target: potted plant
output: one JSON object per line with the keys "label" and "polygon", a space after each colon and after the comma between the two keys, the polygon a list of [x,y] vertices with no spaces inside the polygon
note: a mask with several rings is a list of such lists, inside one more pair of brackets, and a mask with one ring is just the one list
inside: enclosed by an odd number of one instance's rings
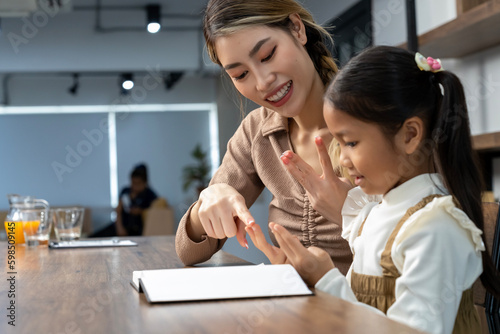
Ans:
{"label": "potted plant", "polygon": [[209,180],[210,167],[207,161],[207,153],[202,150],[200,144],[197,144],[191,153],[191,155],[196,161],[196,163],[192,165],[188,165],[183,168],[183,190],[186,191],[191,187],[191,185],[195,184],[198,194],[199,195],[203,189],[207,188],[210,178]]}

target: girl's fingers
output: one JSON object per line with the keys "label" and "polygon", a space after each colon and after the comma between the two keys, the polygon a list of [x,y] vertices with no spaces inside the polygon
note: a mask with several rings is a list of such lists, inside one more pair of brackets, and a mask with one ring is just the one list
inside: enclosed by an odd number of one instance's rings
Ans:
{"label": "girl's fingers", "polygon": [[282,262],[280,257],[278,260],[279,253],[275,247],[267,242],[266,238],[259,225],[254,223],[247,225],[245,229],[250,237],[255,246],[267,256],[271,263],[275,263],[277,260],[279,264]]}
{"label": "girl's fingers", "polygon": [[278,224],[272,223],[271,228],[281,248],[288,258],[293,262],[297,256],[299,252],[297,251],[301,248],[305,248],[299,243],[301,242],[296,239],[284,228]]}
{"label": "girl's fingers", "polygon": [[248,225],[246,229],[251,236],[252,240],[257,248],[263,252],[271,261],[273,259],[271,258],[275,255],[274,252],[275,250],[273,245],[269,244],[265,237],[265,236],[260,227],[258,224],[253,223],[249,225]]}
{"label": "girl's fingers", "polygon": [[332,180],[337,177],[334,170],[328,150],[324,143],[323,139],[319,136],[318,136],[316,137],[315,138],[315,142],[320,161],[322,168],[324,177]]}
{"label": "girl's fingers", "polygon": [[264,234],[261,229],[259,225],[254,223],[252,223],[247,226],[246,230],[249,231],[249,235],[251,232],[253,236],[252,240],[256,246],[256,247],[262,251],[266,249],[270,246],[271,246],[267,241]]}
{"label": "girl's fingers", "polygon": [[[303,246],[298,237],[294,236],[289,232],[282,226],[273,223],[273,231],[275,231],[275,237],[278,233],[283,242],[284,242],[290,251],[293,252],[294,259],[299,259],[308,256],[308,252],[307,248]],[[281,247],[281,242],[280,245]]]}
{"label": "girl's fingers", "polygon": [[296,154],[289,150],[282,153],[280,158],[285,166],[288,172],[308,191],[312,190],[310,185],[314,183],[314,181],[318,176],[312,167],[303,160]]}
{"label": "girl's fingers", "polygon": [[237,230],[236,233],[236,237],[239,244],[243,247],[247,249],[249,248],[247,239],[246,238],[246,231],[245,227],[247,226],[243,221],[236,217],[234,221],[235,221]]}

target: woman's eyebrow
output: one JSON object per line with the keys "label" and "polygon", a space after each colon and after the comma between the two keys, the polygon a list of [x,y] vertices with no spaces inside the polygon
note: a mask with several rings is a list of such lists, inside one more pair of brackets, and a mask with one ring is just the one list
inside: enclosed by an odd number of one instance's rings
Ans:
{"label": "woman's eyebrow", "polygon": [[269,38],[271,37],[266,37],[268,38],[263,39],[256,43],[256,44],[249,53],[249,57],[253,57],[259,50],[262,46],[264,44],[271,39]]}
{"label": "woman's eyebrow", "polygon": [[[249,53],[249,57],[252,57],[259,51],[263,44],[270,40],[270,37],[267,37],[257,42],[255,45]],[[223,67],[225,68],[223,69],[228,70],[237,67],[241,65],[242,64],[238,62],[236,63],[229,64]]]}

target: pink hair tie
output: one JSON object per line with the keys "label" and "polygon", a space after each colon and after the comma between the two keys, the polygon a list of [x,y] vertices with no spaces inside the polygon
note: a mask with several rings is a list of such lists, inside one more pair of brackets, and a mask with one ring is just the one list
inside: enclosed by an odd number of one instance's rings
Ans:
{"label": "pink hair tie", "polygon": [[421,54],[417,52],[416,51],[415,57],[415,61],[420,70],[425,71],[429,71],[434,73],[436,72],[443,71],[443,70],[440,59],[435,59],[431,57],[426,58]]}

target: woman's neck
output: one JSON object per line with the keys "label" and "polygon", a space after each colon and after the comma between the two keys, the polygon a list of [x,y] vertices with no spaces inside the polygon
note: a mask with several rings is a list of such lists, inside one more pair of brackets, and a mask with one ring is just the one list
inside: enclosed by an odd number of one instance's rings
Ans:
{"label": "woman's neck", "polygon": [[315,132],[320,129],[326,128],[326,123],[323,116],[323,97],[325,88],[318,74],[315,79],[305,104],[301,113],[293,118],[293,130],[291,127],[290,131],[307,132],[305,133]]}

